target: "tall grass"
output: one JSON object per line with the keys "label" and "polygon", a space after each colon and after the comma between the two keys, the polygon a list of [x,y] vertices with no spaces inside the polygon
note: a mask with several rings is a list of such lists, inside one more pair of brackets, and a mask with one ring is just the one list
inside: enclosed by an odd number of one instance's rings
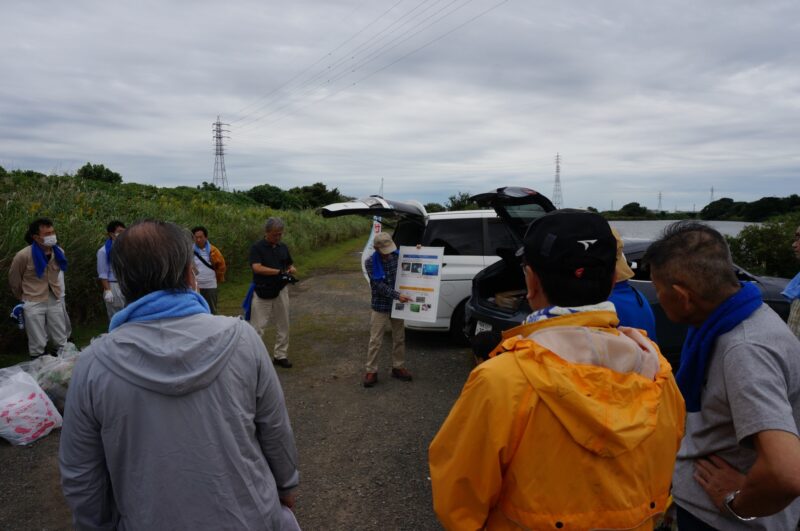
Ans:
{"label": "tall grass", "polygon": [[171,221],[189,228],[200,224],[208,228],[210,241],[222,251],[231,275],[246,274],[249,247],[263,236],[264,221],[270,216],[280,216],[287,223],[284,239],[295,257],[316,249],[368,233],[368,221],[352,217],[327,220],[310,211],[278,211],[259,205],[243,194],[197,190],[190,188],[164,188],[130,183],[115,185],[67,176],[30,177],[11,175],[0,178],[0,310],[0,352],[14,334],[5,317],[16,302],[8,289],[8,269],[15,253],[26,245],[24,235],[30,221],[40,216],[53,219],[59,243],[67,255],[69,266],[66,276],[67,303],[71,320],[77,325],[105,316],[105,311],[96,278],[96,252],[106,239],[105,228],[110,220],[119,219],[128,224],[140,219],[149,218]]}

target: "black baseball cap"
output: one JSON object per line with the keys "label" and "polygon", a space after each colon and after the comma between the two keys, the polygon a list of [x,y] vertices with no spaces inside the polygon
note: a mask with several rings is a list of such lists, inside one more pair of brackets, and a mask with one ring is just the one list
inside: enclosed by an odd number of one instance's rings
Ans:
{"label": "black baseball cap", "polygon": [[600,214],[574,209],[563,209],[550,212],[531,223],[524,237],[524,245],[516,253],[520,257],[536,271],[544,270],[561,273],[578,278],[601,278],[614,270],[616,261],[616,240],[607,221]]}

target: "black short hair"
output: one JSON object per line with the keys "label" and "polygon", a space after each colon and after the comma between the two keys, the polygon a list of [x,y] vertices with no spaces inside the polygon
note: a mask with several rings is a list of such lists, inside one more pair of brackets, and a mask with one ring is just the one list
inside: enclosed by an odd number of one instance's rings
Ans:
{"label": "black short hair", "polygon": [[485,361],[489,359],[489,355],[503,340],[502,334],[497,331],[483,331],[472,336],[469,341],[473,351],[474,356],[478,359]]}
{"label": "black short hair", "polygon": [[41,227],[49,227],[53,226],[53,221],[48,218],[42,217],[34,220],[30,223],[26,233],[24,237],[25,241],[30,244],[33,243],[33,236],[39,234]]}
{"label": "black short hair", "polygon": [[577,278],[572,271],[556,270],[541,268],[531,267],[537,275],[549,303],[560,307],[573,307],[597,304],[607,300],[613,288],[613,278],[615,270],[615,263],[596,266],[591,269],[587,269],[585,273],[581,278]]}
{"label": "black short hair", "polygon": [[202,231],[205,237],[208,238],[208,230],[203,226],[197,226],[191,229],[191,234],[193,235],[198,231]]}
{"label": "black short hair", "polygon": [[122,221],[116,220],[112,220],[114,221],[109,222],[106,228],[106,233],[111,233],[115,232],[118,227],[126,228],[126,226]]}
{"label": "black short hair", "polygon": [[728,245],[724,237],[712,227],[696,221],[685,220],[671,224],[665,228],[660,237],[649,246],[642,260],[651,272],[657,271],[660,278],[671,284],[676,283],[692,289],[706,300],[715,301],[730,288],[736,288],[739,284],[734,269]]}
{"label": "black short hair", "polygon": [[193,263],[192,247],[193,243],[191,236],[186,229],[173,223],[154,220],[138,221],[116,238],[112,255],[112,266],[122,292],[128,303],[132,302],[150,293],[161,290],[182,291],[190,289],[186,279],[186,273]]}

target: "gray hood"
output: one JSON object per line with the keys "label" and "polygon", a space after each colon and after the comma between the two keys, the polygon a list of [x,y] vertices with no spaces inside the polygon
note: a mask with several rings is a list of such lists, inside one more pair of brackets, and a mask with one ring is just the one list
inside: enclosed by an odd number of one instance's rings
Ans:
{"label": "gray hood", "polygon": [[[204,314],[139,323],[126,323],[104,337],[108,349],[97,357],[98,361],[117,376],[133,384],[164,395],[180,396],[208,387],[219,375],[225,367],[239,342],[244,328],[248,326],[246,322],[236,318],[222,318]],[[209,335],[209,328],[214,332]]]}

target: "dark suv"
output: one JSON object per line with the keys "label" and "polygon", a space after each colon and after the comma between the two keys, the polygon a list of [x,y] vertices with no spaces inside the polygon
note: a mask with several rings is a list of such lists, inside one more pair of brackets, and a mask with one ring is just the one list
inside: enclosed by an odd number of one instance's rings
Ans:
{"label": "dark suv", "polygon": [[[465,332],[471,336],[478,332],[490,330],[502,331],[519,325],[531,311],[525,296],[525,283],[519,260],[514,254],[515,249],[500,249],[498,253],[502,259],[478,273],[474,278],[471,297],[465,306]],[[651,240],[626,240],[624,247],[626,258],[636,275],[629,282],[646,297],[655,314],[657,339],[662,352],[677,371],[680,353],[686,333],[686,326],[671,322],[666,316],[657,298],[647,267],[643,267],[641,260],[650,244]],[[788,319],[789,303],[780,293],[788,283],[787,279],[756,276],[735,265],[736,276],[742,281],[753,282],[760,288],[764,301],[777,312],[784,321]]]}

